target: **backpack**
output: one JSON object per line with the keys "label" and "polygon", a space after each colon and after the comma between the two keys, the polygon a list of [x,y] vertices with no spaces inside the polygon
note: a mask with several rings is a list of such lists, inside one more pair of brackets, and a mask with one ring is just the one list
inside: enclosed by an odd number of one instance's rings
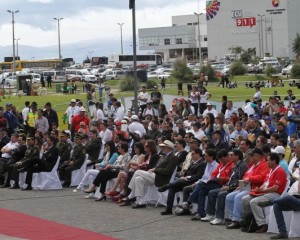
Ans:
{"label": "backpack", "polygon": [[244,219],[240,221],[241,229],[244,232],[252,233],[256,231],[258,228],[258,226],[256,222],[253,214],[251,213],[249,213]]}

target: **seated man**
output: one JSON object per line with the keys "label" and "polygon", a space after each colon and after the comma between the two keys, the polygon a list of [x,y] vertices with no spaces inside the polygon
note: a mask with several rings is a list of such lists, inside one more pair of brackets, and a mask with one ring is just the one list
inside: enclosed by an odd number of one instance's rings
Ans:
{"label": "seated man", "polygon": [[12,155],[8,162],[4,165],[4,169],[3,170],[8,173],[6,180],[6,182],[1,186],[0,186],[1,188],[5,188],[10,187],[11,173],[12,173],[13,165],[21,159],[24,158],[26,150],[27,150],[26,141],[26,136],[24,135],[19,135],[18,140],[19,147],[12,152]]}
{"label": "seated man", "polygon": [[273,208],[279,232],[279,233],[275,235],[270,237],[270,239],[284,239],[288,238],[288,233],[286,227],[286,226],[283,215],[283,211],[300,211],[300,181],[296,181],[291,187],[289,191],[289,195],[285,195],[275,199],[273,202]]}
{"label": "seated man", "polygon": [[159,144],[162,150],[165,155],[163,159],[160,159],[156,167],[147,171],[137,170],[134,174],[128,186],[131,190],[128,201],[131,199],[136,198],[136,202],[133,204],[132,208],[142,208],[146,207],[146,200],[144,199],[146,186],[156,185],[154,186],[160,187],[168,183],[177,165],[178,160],[174,153],[174,145],[170,140],[166,140],[161,144]]}
{"label": "seated man", "polygon": [[226,196],[237,188],[240,180],[242,179],[244,175],[247,170],[247,163],[243,161],[243,153],[239,150],[234,150],[233,153],[229,153],[229,160],[234,164],[235,164],[232,170],[232,174],[228,182],[221,188],[216,189],[209,191],[208,195],[208,199],[206,209],[207,214],[205,218],[201,219],[201,221],[211,221],[210,224],[215,225],[224,224],[225,202]]}
{"label": "seated man", "polygon": [[12,156],[13,151],[19,147],[19,145],[17,141],[18,137],[18,135],[16,134],[12,134],[11,137],[11,141],[1,148],[1,152],[2,154],[0,160],[0,185],[3,185],[4,183],[4,175],[6,167],[6,166],[9,162],[9,161]]}
{"label": "seated man", "polygon": [[26,167],[25,168],[27,171],[25,183],[27,184],[27,187],[23,189],[26,190],[32,190],[32,185],[31,187],[33,173],[40,172],[51,172],[57,161],[58,157],[58,150],[56,146],[54,144],[56,140],[53,136],[49,136],[46,141],[47,143],[46,147],[44,148],[44,152],[42,157],[41,159],[37,158],[33,158],[29,159],[29,160]]}
{"label": "seated man", "polygon": [[74,146],[72,156],[70,160],[69,161],[65,161],[65,165],[60,166],[59,170],[60,180],[64,181],[63,186],[64,187],[69,187],[71,183],[72,170],[73,171],[79,169],[80,169],[85,160],[85,150],[81,143],[81,142],[84,137],[84,136],[80,134],[76,134],[74,140],[75,145]]}
{"label": "seated man", "polygon": [[220,163],[211,174],[210,179],[206,182],[202,182],[198,183],[196,187],[193,191],[188,200],[189,203],[197,203],[198,207],[197,214],[190,219],[192,220],[200,220],[201,218],[205,218],[206,214],[205,213],[205,201],[209,191],[214,189],[221,188],[228,181],[232,171],[233,165],[233,163],[227,160],[228,152],[225,150],[220,150],[217,156],[218,159]]}
{"label": "seated man", "polygon": [[8,188],[13,189],[19,188],[19,172],[24,172],[26,171],[26,167],[29,162],[30,159],[37,158],[39,157],[39,149],[35,144],[35,138],[34,136],[30,136],[26,138],[27,142],[27,149],[23,158],[22,159],[18,159],[16,163],[9,166],[9,171],[10,171],[9,175],[11,176],[11,180],[14,180],[14,185]]}
{"label": "seated man", "polygon": [[[248,169],[243,178],[243,182],[246,186],[250,184],[251,189],[253,190],[256,188],[261,186],[265,178],[269,172],[269,169],[265,160],[263,151],[259,148],[255,148],[251,153],[251,167]],[[241,217],[242,209],[242,198],[247,195],[250,191],[247,189],[239,189],[239,187],[236,191],[229,193],[226,197],[226,205],[229,210],[229,217],[233,222],[227,226],[227,229],[236,229],[241,227],[239,222]]]}
{"label": "seated man", "polygon": [[167,206],[165,211],[161,212],[161,215],[165,215],[172,214],[172,209],[176,192],[182,191],[184,187],[192,184],[202,177],[204,173],[206,165],[206,163],[203,158],[202,151],[200,148],[197,148],[192,151],[192,161],[188,169],[184,173],[184,175],[170,183],[163,186],[158,189],[159,192],[163,192],[169,189],[167,201]]}
{"label": "seated man", "polygon": [[279,164],[280,159],[278,153],[272,153],[268,156],[267,163],[270,169],[269,173],[266,177],[264,183],[259,187],[254,188],[250,193],[242,198],[242,207],[243,205],[242,211],[243,213],[241,221],[246,218],[246,217],[251,211],[253,214],[256,222],[259,228],[256,231],[256,233],[262,233],[267,231],[268,227],[263,210],[263,207],[271,205],[273,200],[281,195],[285,189],[287,181],[287,177],[285,172],[283,168]]}

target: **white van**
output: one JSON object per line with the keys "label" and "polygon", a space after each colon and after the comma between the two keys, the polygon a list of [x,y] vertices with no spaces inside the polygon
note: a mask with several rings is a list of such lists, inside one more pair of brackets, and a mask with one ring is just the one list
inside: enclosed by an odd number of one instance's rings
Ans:
{"label": "white van", "polygon": [[62,70],[51,70],[47,71],[43,71],[42,74],[44,78],[45,83],[47,81],[47,77],[50,75],[52,79],[52,82],[66,82],[67,80],[65,74],[66,73]]}
{"label": "white van", "polygon": [[91,74],[88,70],[84,69],[67,69],[65,70],[66,78],[69,81],[79,81],[90,82],[94,83],[97,82],[97,79],[95,75]]}

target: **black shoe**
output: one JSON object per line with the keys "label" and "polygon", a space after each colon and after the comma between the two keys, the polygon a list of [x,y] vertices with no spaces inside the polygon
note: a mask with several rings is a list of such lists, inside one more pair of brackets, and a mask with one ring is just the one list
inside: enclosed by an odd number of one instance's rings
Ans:
{"label": "black shoe", "polygon": [[26,188],[22,188],[22,190],[27,191],[28,190],[32,190],[32,188],[29,184]]}
{"label": "black shoe", "polygon": [[161,211],[161,215],[172,215],[172,210],[166,210],[162,212]]}
{"label": "black shoe", "polygon": [[11,186],[8,184],[4,184],[0,186],[0,188],[9,188]]}
{"label": "black shoe", "polygon": [[15,184],[11,186],[10,185],[9,189],[19,189],[20,188],[19,185]]}
{"label": "black shoe", "polygon": [[99,198],[94,200],[97,201],[101,201],[106,200],[106,196],[104,195]]}
{"label": "black shoe", "polygon": [[16,172],[22,173],[27,171],[26,168],[21,168],[16,170],[18,171]]}
{"label": "black shoe", "polygon": [[67,188],[71,187],[70,186],[70,183],[68,182],[64,182],[62,185],[62,187]]}
{"label": "black shoe", "polygon": [[240,226],[239,222],[235,221],[233,221],[233,222],[225,228],[230,229],[239,229],[240,227]]}
{"label": "black shoe", "polygon": [[286,233],[280,233],[278,234],[277,234],[273,236],[270,237],[270,239],[287,239],[288,238],[288,234]]}
{"label": "black shoe", "polygon": [[167,185],[165,185],[159,188],[158,189],[159,192],[163,192],[169,189],[168,183]]}

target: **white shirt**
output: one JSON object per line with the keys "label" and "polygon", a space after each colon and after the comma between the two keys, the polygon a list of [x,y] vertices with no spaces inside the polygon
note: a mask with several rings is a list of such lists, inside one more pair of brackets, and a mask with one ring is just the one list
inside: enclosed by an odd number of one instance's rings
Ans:
{"label": "white shirt", "polygon": [[[3,148],[6,148],[10,150],[10,151],[14,149],[17,149],[19,146],[18,142],[12,143],[10,140],[10,142],[6,144]],[[2,153],[2,158],[11,158],[11,153]]]}
{"label": "white shirt", "polygon": [[200,103],[207,103],[207,101],[209,97],[210,93],[209,95],[209,92],[205,92],[202,96],[200,93]]}
{"label": "white shirt", "polygon": [[192,105],[194,103],[198,103],[198,100],[199,92],[194,92],[196,93],[191,92],[190,95],[190,97],[189,97],[191,101]]}
{"label": "white shirt", "polygon": [[250,105],[253,103],[249,102],[244,106],[242,107],[243,111],[249,116],[252,114],[256,113],[255,112],[254,108]]}
{"label": "white shirt", "polygon": [[203,138],[206,137],[206,136],[203,130],[201,129],[200,129],[196,132],[193,130],[188,131],[188,132],[192,132],[194,135],[194,137],[202,141]]}
{"label": "white shirt", "polygon": [[27,121],[27,117],[30,109],[29,107],[25,107],[22,111],[22,113],[24,124],[26,124],[25,121],[26,119]]}
{"label": "white shirt", "polygon": [[143,93],[145,92],[140,92],[138,96],[138,99],[139,99],[140,98],[144,100],[145,98],[146,100],[145,101],[139,100],[138,100],[139,102],[140,105],[145,105],[147,102],[149,97],[147,92]]}
{"label": "white shirt", "polygon": [[96,121],[101,120],[102,121],[106,119],[104,113],[101,109],[98,109],[96,112]]}
{"label": "white shirt", "polygon": [[69,123],[70,125],[73,117],[74,116],[76,115],[79,114],[80,110],[79,106],[73,106],[75,107],[69,106],[66,111],[65,113],[67,114]]}
{"label": "white shirt", "polygon": [[144,109],[143,116],[151,115],[152,116],[158,116],[158,111],[155,109],[151,107],[150,110],[148,107]]}
{"label": "white shirt", "polygon": [[253,95],[253,99],[262,99],[262,96],[260,91],[258,91]]}
{"label": "white shirt", "polygon": [[238,115],[238,113],[237,109],[232,107],[231,109],[227,109],[225,113],[225,119],[230,118],[231,118],[232,114],[235,113]]}
{"label": "white shirt", "polygon": [[203,115],[205,118],[208,113],[211,113],[215,116],[213,117],[217,117],[218,111],[217,113],[216,109],[212,108],[211,110],[206,109],[203,113]]}
{"label": "white shirt", "polygon": [[124,119],[125,114],[122,108],[120,107],[118,108],[117,109],[114,113],[114,120],[116,121],[120,121]]}
{"label": "white shirt", "polygon": [[101,138],[103,143],[105,144],[107,142],[112,140],[112,132],[108,129],[104,130],[106,131],[101,131],[99,134],[100,138]]}
{"label": "white shirt", "polygon": [[134,133],[134,131],[140,131],[142,134],[143,136],[146,132],[146,131],[144,127],[141,123],[135,121],[133,122],[128,126],[128,130],[130,133]]}

